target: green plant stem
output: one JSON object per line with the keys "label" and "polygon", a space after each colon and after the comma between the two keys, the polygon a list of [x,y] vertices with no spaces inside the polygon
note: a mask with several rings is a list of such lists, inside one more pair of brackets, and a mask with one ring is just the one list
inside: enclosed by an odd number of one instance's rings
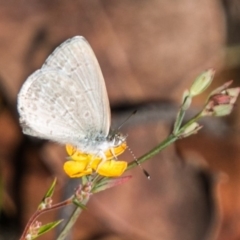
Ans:
{"label": "green plant stem", "polygon": [[[68,220],[68,221],[61,231],[61,232],[57,239],[55,240],[64,240],[71,229],[77,220],[83,209],[82,209],[78,207],[76,207],[71,216]],[[83,205],[86,205],[89,199],[89,197],[87,198],[85,198],[82,202]]]}
{"label": "green plant stem", "polygon": [[36,211],[29,220],[27,224],[21,237],[20,236],[20,240],[25,240],[26,238],[27,232],[28,234],[29,229],[34,222],[35,222],[38,217],[44,213],[66,206],[70,204],[72,204],[72,199],[70,198],[65,201],[52,205],[51,207],[39,210]]}
{"label": "green plant stem", "polygon": [[[150,151],[139,158],[138,157],[138,162],[141,163],[145,162],[145,161],[159,153],[160,151],[168,146],[177,140],[179,138],[175,135],[171,134],[162,142]],[[128,164],[128,166],[127,170],[129,170],[136,166],[138,166],[137,165],[136,161],[132,161],[132,162]]]}
{"label": "green plant stem", "polygon": [[176,135],[178,135],[178,136],[189,126],[193,123],[198,121],[202,116],[201,117],[202,112],[200,112],[192,118],[182,127],[180,129]]}
{"label": "green plant stem", "polygon": [[178,132],[181,125],[184,117],[185,115],[185,110],[183,110],[182,107],[178,113],[176,121],[174,125],[173,133],[176,134]]}
{"label": "green plant stem", "polygon": [[[180,134],[184,131],[184,129],[191,125],[192,123],[197,121],[200,117],[201,119],[201,112],[199,113],[191,119],[174,134],[173,133],[169,135],[166,139],[150,151],[139,158],[138,157],[138,162],[141,163],[142,163],[159,153],[162,150],[174,142],[179,139]],[[138,165],[136,162],[137,161],[133,161],[128,164],[127,170],[129,170]],[[184,116],[184,112],[179,113],[180,117],[181,118]],[[180,123],[182,120],[182,119],[180,119]]]}

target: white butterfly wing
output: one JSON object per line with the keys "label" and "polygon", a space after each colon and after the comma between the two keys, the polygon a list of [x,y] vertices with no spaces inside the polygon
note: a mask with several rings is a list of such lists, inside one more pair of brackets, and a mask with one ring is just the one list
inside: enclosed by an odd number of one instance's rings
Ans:
{"label": "white butterfly wing", "polygon": [[27,134],[44,138],[63,143],[71,143],[75,145],[80,142],[84,146],[87,141],[93,140],[99,137],[107,137],[110,126],[110,112],[108,99],[104,80],[99,65],[93,52],[86,40],[82,37],[75,37],[68,40],[62,44],[50,55],[41,69],[33,73],[25,82],[18,96],[18,108],[20,115],[20,121],[23,127],[23,131]]}
{"label": "white butterfly wing", "polygon": [[100,67],[93,51],[89,44],[84,37],[80,36],[76,36],[70,39],[69,39],[62,44],[49,56],[45,62],[42,67],[43,69],[48,68],[53,68],[62,69],[69,77],[77,82],[79,86],[79,88],[83,88],[87,92],[91,91],[93,94],[89,94],[88,101],[91,105],[94,112],[93,114],[96,119],[95,122],[95,126],[96,130],[101,131],[107,136],[109,131],[110,125],[110,110],[108,98],[105,83]]}

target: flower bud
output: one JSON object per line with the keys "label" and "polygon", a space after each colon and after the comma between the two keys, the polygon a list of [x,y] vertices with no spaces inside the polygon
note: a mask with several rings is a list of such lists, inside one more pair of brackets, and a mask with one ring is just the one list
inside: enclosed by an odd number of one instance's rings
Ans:
{"label": "flower bud", "polygon": [[187,90],[186,89],[183,95],[182,104],[182,108],[185,112],[190,106],[192,101],[192,97],[189,91]]}
{"label": "flower bud", "polygon": [[226,104],[224,105],[220,105],[213,107],[213,114],[212,114],[213,116],[220,117],[228,115],[232,112],[233,107],[234,106],[230,104]]}
{"label": "flower bud", "polygon": [[39,229],[42,225],[42,223],[38,221],[36,221],[30,226],[28,234],[26,238],[27,239],[32,239],[36,238],[37,235],[38,237],[38,233]]}
{"label": "flower bud", "polygon": [[236,101],[240,91],[240,88],[238,87],[236,88],[231,88],[226,90],[227,95],[231,97],[230,102],[228,103],[233,104],[236,102]]}
{"label": "flower bud", "polygon": [[52,205],[53,200],[52,199],[51,197],[47,197],[47,199],[46,197],[44,201],[46,205],[46,208],[50,208]]}
{"label": "flower bud", "polygon": [[233,81],[231,80],[225,83],[221,86],[212,91],[209,97],[210,97],[219,93],[221,93],[225,90],[231,85]]}
{"label": "flower bud", "polygon": [[230,114],[236,101],[240,91],[240,87],[234,88],[226,88],[233,82],[228,82],[226,83],[220,87],[214,90],[210,95],[204,109],[201,114],[201,116],[218,116],[216,117],[225,116],[229,114]]}
{"label": "flower bud", "polygon": [[208,88],[212,81],[214,76],[215,71],[213,69],[209,69],[198,76],[192,85],[190,89],[190,95],[193,97],[200,94]]}
{"label": "flower bud", "polygon": [[203,127],[200,125],[198,124],[200,123],[194,122],[191,124],[183,130],[183,131],[179,136],[179,138],[184,138],[189,136],[193,134],[195,134]]}

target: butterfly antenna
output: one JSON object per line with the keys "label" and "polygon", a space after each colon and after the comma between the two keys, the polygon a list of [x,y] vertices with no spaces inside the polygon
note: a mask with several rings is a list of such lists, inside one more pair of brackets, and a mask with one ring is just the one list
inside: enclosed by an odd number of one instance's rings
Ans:
{"label": "butterfly antenna", "polygon": [[118,130],[129,120],[132,116],[136,114],[137,110],[135,110],[123,121],[117,129]]}
{"label": "butterfly antenna", "polygon": [[149,181],[151,179],[150,175],[142,166],[138,161],[138,160],[131,149],[128,147],[129,152],[130,152],[133,157],[133,158],[136,163],[142,170],[144,174],[147,178]]}

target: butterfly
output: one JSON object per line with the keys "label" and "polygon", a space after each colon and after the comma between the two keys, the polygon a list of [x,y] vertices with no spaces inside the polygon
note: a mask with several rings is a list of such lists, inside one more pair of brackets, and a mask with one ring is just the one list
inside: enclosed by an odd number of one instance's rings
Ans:
{"label": "butterfly", "polygon": [[89,44],[83,36],[76,36],[67,40],[54,50],[52,54],[48,57],[41,68],[30,75],[23,85],[18,95],[18,110],[20,117],[20,123],[25,134],[49,140],[63,144],[70,144],[85,153],[103,157],[106,150],[119,146],[126,140],[122,134],[110,131],[110,120],[111,116],[109,102],[104,79],[99,65],[94,53]]}

